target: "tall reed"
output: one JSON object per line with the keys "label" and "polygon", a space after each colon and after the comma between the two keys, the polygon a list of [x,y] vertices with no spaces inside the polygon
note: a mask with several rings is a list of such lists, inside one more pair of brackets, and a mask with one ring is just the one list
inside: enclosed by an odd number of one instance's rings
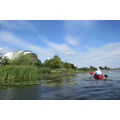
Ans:
{"label": "tall reed", "polygon": [[20,66],[12,65],[7,65],[9,66],[5,65],[7,66],[0,66],[0,82],[12,83],[17,82],[33,81],[34,81],[38,79],[38,68],[34,66],[18,65]]}

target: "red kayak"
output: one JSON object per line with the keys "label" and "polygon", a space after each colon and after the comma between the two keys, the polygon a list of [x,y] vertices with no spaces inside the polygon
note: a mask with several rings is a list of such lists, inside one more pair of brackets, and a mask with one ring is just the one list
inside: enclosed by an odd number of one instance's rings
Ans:
{"label": "red kayak", "polygon": [[90,75],[91,73],[91,75],[95,72],[89,72]]}
{"label": "red kayak", "polygon": [[103,79],[103,75],[100,75],[94,74],[94,78],[98,79],[100,79],[98,80]]}

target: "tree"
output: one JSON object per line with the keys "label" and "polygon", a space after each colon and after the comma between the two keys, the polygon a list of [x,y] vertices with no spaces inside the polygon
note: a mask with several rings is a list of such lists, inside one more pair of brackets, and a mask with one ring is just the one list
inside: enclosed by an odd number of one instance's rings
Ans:
{"label": "tree", "polygon": [[102,66],[99,67],[102,71],[103,67]]}
{"label": "tree", "polygon": [[110,68],[109,69],[106,65],[103,69],[107,70],[111,69]]}
{"label": "tree", "polygon": [[13,60],[12,60],[11,64],[16,65],[34,65],[36,61],[35,60],[30,54],[25,54],[27,55],[21,55]]}
{"label": "tree", "polygon": [[40,60],[37,60],[34,65],[40,68],[43,66]]}
{"label": "tree", "polygon": [[43,64],[44,67],[49,67],[49,61],[50,60],[46,59]]}
{"label": "tree", "polygon": [[82,67],[84,68],[79,68],[79,70],[88,71],[90,69],[86,67]]}
{"label": "tree", "polygon": [[64,68],[64,63],[65,62],[61,61],[60,66],[60,68]]}
{"label": "tree", "polygon": [[66,62],[64,64],[64,68],[69,69],[71,69],[71,67],[70,63]]}
{"label": "tree", "polygon": [[69,64],[71,65],[71,69],[75,69],[75,68],[74,64]]}
{"label": "tree", "polygon": [[92,66],[91,65],[89,69],[92,70],[96,70],[96,68]]}
{"label": "tree", "polygon": [[60,68],[61,64],[61,59],[56,55],[51,59],[49,60],[49,64],[50,68],[56,69],[54,68]]}

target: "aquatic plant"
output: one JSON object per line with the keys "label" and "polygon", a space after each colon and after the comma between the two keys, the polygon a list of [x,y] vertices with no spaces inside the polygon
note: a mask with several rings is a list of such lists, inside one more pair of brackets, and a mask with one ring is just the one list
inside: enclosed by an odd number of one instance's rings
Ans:
{"label": "aquatic plant", "polygon": [[20,66],[13,65],[9,65],[9,66],[7,65],[5,66],[0,66],[0,82],[4,82],[11,83],[17,82],[32,81],[30,80],[34,81],[38,79],[38,68],[33,66],[27,66],[23,65],[25,66],[18,65]]}

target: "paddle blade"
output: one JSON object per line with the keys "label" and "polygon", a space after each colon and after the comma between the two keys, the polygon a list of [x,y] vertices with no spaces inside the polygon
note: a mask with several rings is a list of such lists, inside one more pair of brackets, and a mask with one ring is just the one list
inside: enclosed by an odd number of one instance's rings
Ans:
{"label": "paddle blade", "polygon": [[107,77],[109,76],[105,74],[106,75],[104,75],[106,79]]}

